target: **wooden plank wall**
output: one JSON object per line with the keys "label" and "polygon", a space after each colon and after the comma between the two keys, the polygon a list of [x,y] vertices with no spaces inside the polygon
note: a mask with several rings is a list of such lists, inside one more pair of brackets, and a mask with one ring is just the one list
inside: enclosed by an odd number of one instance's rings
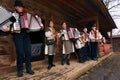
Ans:
{"label": "wooden plank wall", "polygon": [[[53,20],[55,24],[55,28],[58,32],[61,28],[62,21],[63,23],[65,20],[65,18],[59,13],[58,13],[55,11],[52,12],[52,10],[50,10],[46,7],[44,6],[40,6],[36,5],[34,0],[30,1],[31,0],[23,0],[24,6],[25,4],[26,9],[28,12],[34,14],[32,13],[37,13],[45,22],[45,27],[48,27],[49,20]],[[0,48],[0,60],[2,65],[5,61],[6,62],[7,59],[8,63],[5,63],[8,65],[12,62],[14,62],[16,58],[15,48],[12,37],[11,35],[7,35],[3,36],[0,35],[0,45],[1,43]],[[14,2],[16,0],[1,0],[0,5],[1,5],[10,11],[14,11],[14,6],[13,8]],[[57,56],[61,56],[61,51],[60,46],[59,44],[59,49],[58,47],[56,51],[57,55]],[[36,8],[40,7],[40,9],[38,9]],[[67,22],[69,25],[71,24]],[[30,5],[32,4],[35,6]],[[4,56],[5,55],[7,56]]]}
{"label": "wooden plank wall", "polygon": [[120,38],[114,38],[113,41],[113,51],[115,52],[119,52],[120,50]]}

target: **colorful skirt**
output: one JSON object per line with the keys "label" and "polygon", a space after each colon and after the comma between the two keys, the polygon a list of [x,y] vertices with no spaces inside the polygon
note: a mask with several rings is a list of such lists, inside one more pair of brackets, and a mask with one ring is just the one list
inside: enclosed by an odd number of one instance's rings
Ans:
{"label": "colorful skirt", "polygon": [[69,54],[73,52],[74,52],[74,46],[72,42],[73,41],[68,40],[64,40],[66,41],[63,41],[63,54]]}

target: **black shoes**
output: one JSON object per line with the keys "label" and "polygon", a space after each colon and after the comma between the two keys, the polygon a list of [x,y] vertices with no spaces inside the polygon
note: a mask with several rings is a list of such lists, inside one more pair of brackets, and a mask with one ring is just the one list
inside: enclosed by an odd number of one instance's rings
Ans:
{"label": "black shoes", "polygon": [[48,69],[49,71],[52,67],[50,64],[48,67]]}
{"label": "black shoes", "polygon": [[53,67],[55,67],[55,64],[50,65]]}
{"label": "black shoes", "polygon": [[35,74],[35,72],[31,70],[28,70],[27,73],[31,75]]}
{"label": "black shoes", "polygon": [[48,70],[49,70],[53,67],[55,67],[55,64],[50,65],[48,66]]}
{"label": "black shoes", "polygon": [[[23,71],[18,71],[17,75],[18,77],[22,77],[23,75]],[[34,71],[30,70],[28,70],[27,73],[31,75],[35,74]]]}
{"label": "black shoes", "polygon": [[48,69],[49,71],[52,67],[56,67],[55,66],[53,63],[54,55],[48,55]]}
{"label": "black shoes", "polygon": [[61,64],[62,65],[64,65],[65,61],[66,60],[62,59]]}
{"label": "black shoes", "polygon": [[88,57],[87,56],[86,61],[89,61],[91,59]]}
{"label": "black shoes", "polygon": [[86,61],[84,60],[79,60],[80,63],[84,63]]}
{"label": "black shoes", "polygon": [[98,58],[94,57],[95,58],[91,58],[93,59],[91,60],[98,61]]}
{"label": "black shoes", "polygon": [[23,71],[18,71],[17,75],[18,77],[22,77],[23,75]]}
{"label": "black shoes", "polygon": [[[70,65],[70,62],[68,58],[66,61],[67,66],[68,65]],[[65,60],[62,59],[61,64],[62,65],[66,64],[65,63]]]}
{"label": "black shoes", "polygon": [[66,61],[67,66],[68,65],[70,65],[70,62],[68,58]]}

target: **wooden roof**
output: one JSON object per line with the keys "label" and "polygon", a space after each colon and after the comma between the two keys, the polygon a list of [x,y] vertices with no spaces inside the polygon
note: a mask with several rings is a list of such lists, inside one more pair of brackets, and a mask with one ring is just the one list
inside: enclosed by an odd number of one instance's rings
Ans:
{"label": "wooden roof", "polygon": [[[49,15],[47,14],[52,15],[57,14],[61,15],[64,19],[70,23],[71,23],[76,26],[78,26],[79,29],[83,29],[83,27],[87,27],[90,28],[92,27],[95,22],[96,24],[96,19],[100,20],[99,21],[99,27],[100,31],[105,33],[107,34],[106,32],[110,31],[114,28],[116,28],[116,26],[108,11],[105,6],[103,2],[101,1],[103,0],[22,0],[25,5],[25,7],[29,10],[31,11],[29,12],[36,12],[42,16],[42,13],[44,13],[44,15]],[[8,2],[9,1],[7,0],[3,0],[0,2],[5,1],[3,2],[7,2],[9,3],[5,3],[8,4],[10,4],[11,2],[11,4],[8,8],[10,9],[12,4],[12,7],[14,4],[13,2],[16,0],[9,0],[10,1]]]}
{"label": "wooden roof", "polygon": [[[114,22],[109,13],[105,7],[105,6],[102,1],[103,0],[35,0],[34,2],[36,6],[37,4],[39,9],[40,7],[42,10],[42,6],[43,7],[49,8],[45,10],[49,10],[47,11],[51,13],[51,14],[55,12],[61,13],[64,17],[65,17],[67,21],[72,22],[74,24],[80,25],[83,24],[79,21],[91,18],[98,17],[99,21],[100,27],[101,30],[105,30],[109,31],[113,28],[116,28],[116,26]],[[91,20],[90,21],[86,21],[82,23],[84,24],[85,27],[87,23],[88,24],[89,24],[93,21]],[[93,20],[94,23],[94,18]],[[44,10],[46,8],[43,9]]]}

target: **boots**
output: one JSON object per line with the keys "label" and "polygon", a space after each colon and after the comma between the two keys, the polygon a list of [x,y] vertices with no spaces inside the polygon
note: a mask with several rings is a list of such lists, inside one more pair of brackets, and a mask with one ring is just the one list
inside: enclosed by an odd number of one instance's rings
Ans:
{"label": "boots", "polygon": [[27,65],[26,63],[26,72],[31,75],[35,74],[36,73],[32,70],[31,65],[32,64]]}
{"label": "boots", "polygon": [[64,65],[65,61],[64,57],[61,61],[61,65]]}
{"label": "boots", "polygon": [[36,73],[32,70],[28,70],[27,73],[31,75],[32,75]]}
{"label": "boots", "polygon": [[67,66],[68,65],[70,65],[70,60],[68,58],[66,61]]}
{"label": "boots", "polygon": [[66,60],[66,64],[69,65],[70,65],[70,59],[69,61],[70,57],[70,54],[65,54],[67,55],[63,55],[63,59],[61,61],[61,65],[65,65],[64,64]]}
{"label": "boots", "polygon": [[56,67],[55,66],[53,63],[54,55],[48,55],[48,69],[49,71],[52,67]]}
{"label": "boots", "polygon": [[52,55],[51,60],[51,66],[54,67],[55,67],[55,64],[53,64],[54,56],[55,55]]}
{"label": "boots", "polygon": [[52,68],[51,63],[52,56],[50,55],[48,55],[48,70],[50,70]]}
{"label": "boots", "polygon": [[67,54],[66,63],[68,65],[70,65],[70,54]]}
{"label": "boots", "polygon": [[17,74],[18,77],[22,77],[23,75],[23,71],[18,71]]}

